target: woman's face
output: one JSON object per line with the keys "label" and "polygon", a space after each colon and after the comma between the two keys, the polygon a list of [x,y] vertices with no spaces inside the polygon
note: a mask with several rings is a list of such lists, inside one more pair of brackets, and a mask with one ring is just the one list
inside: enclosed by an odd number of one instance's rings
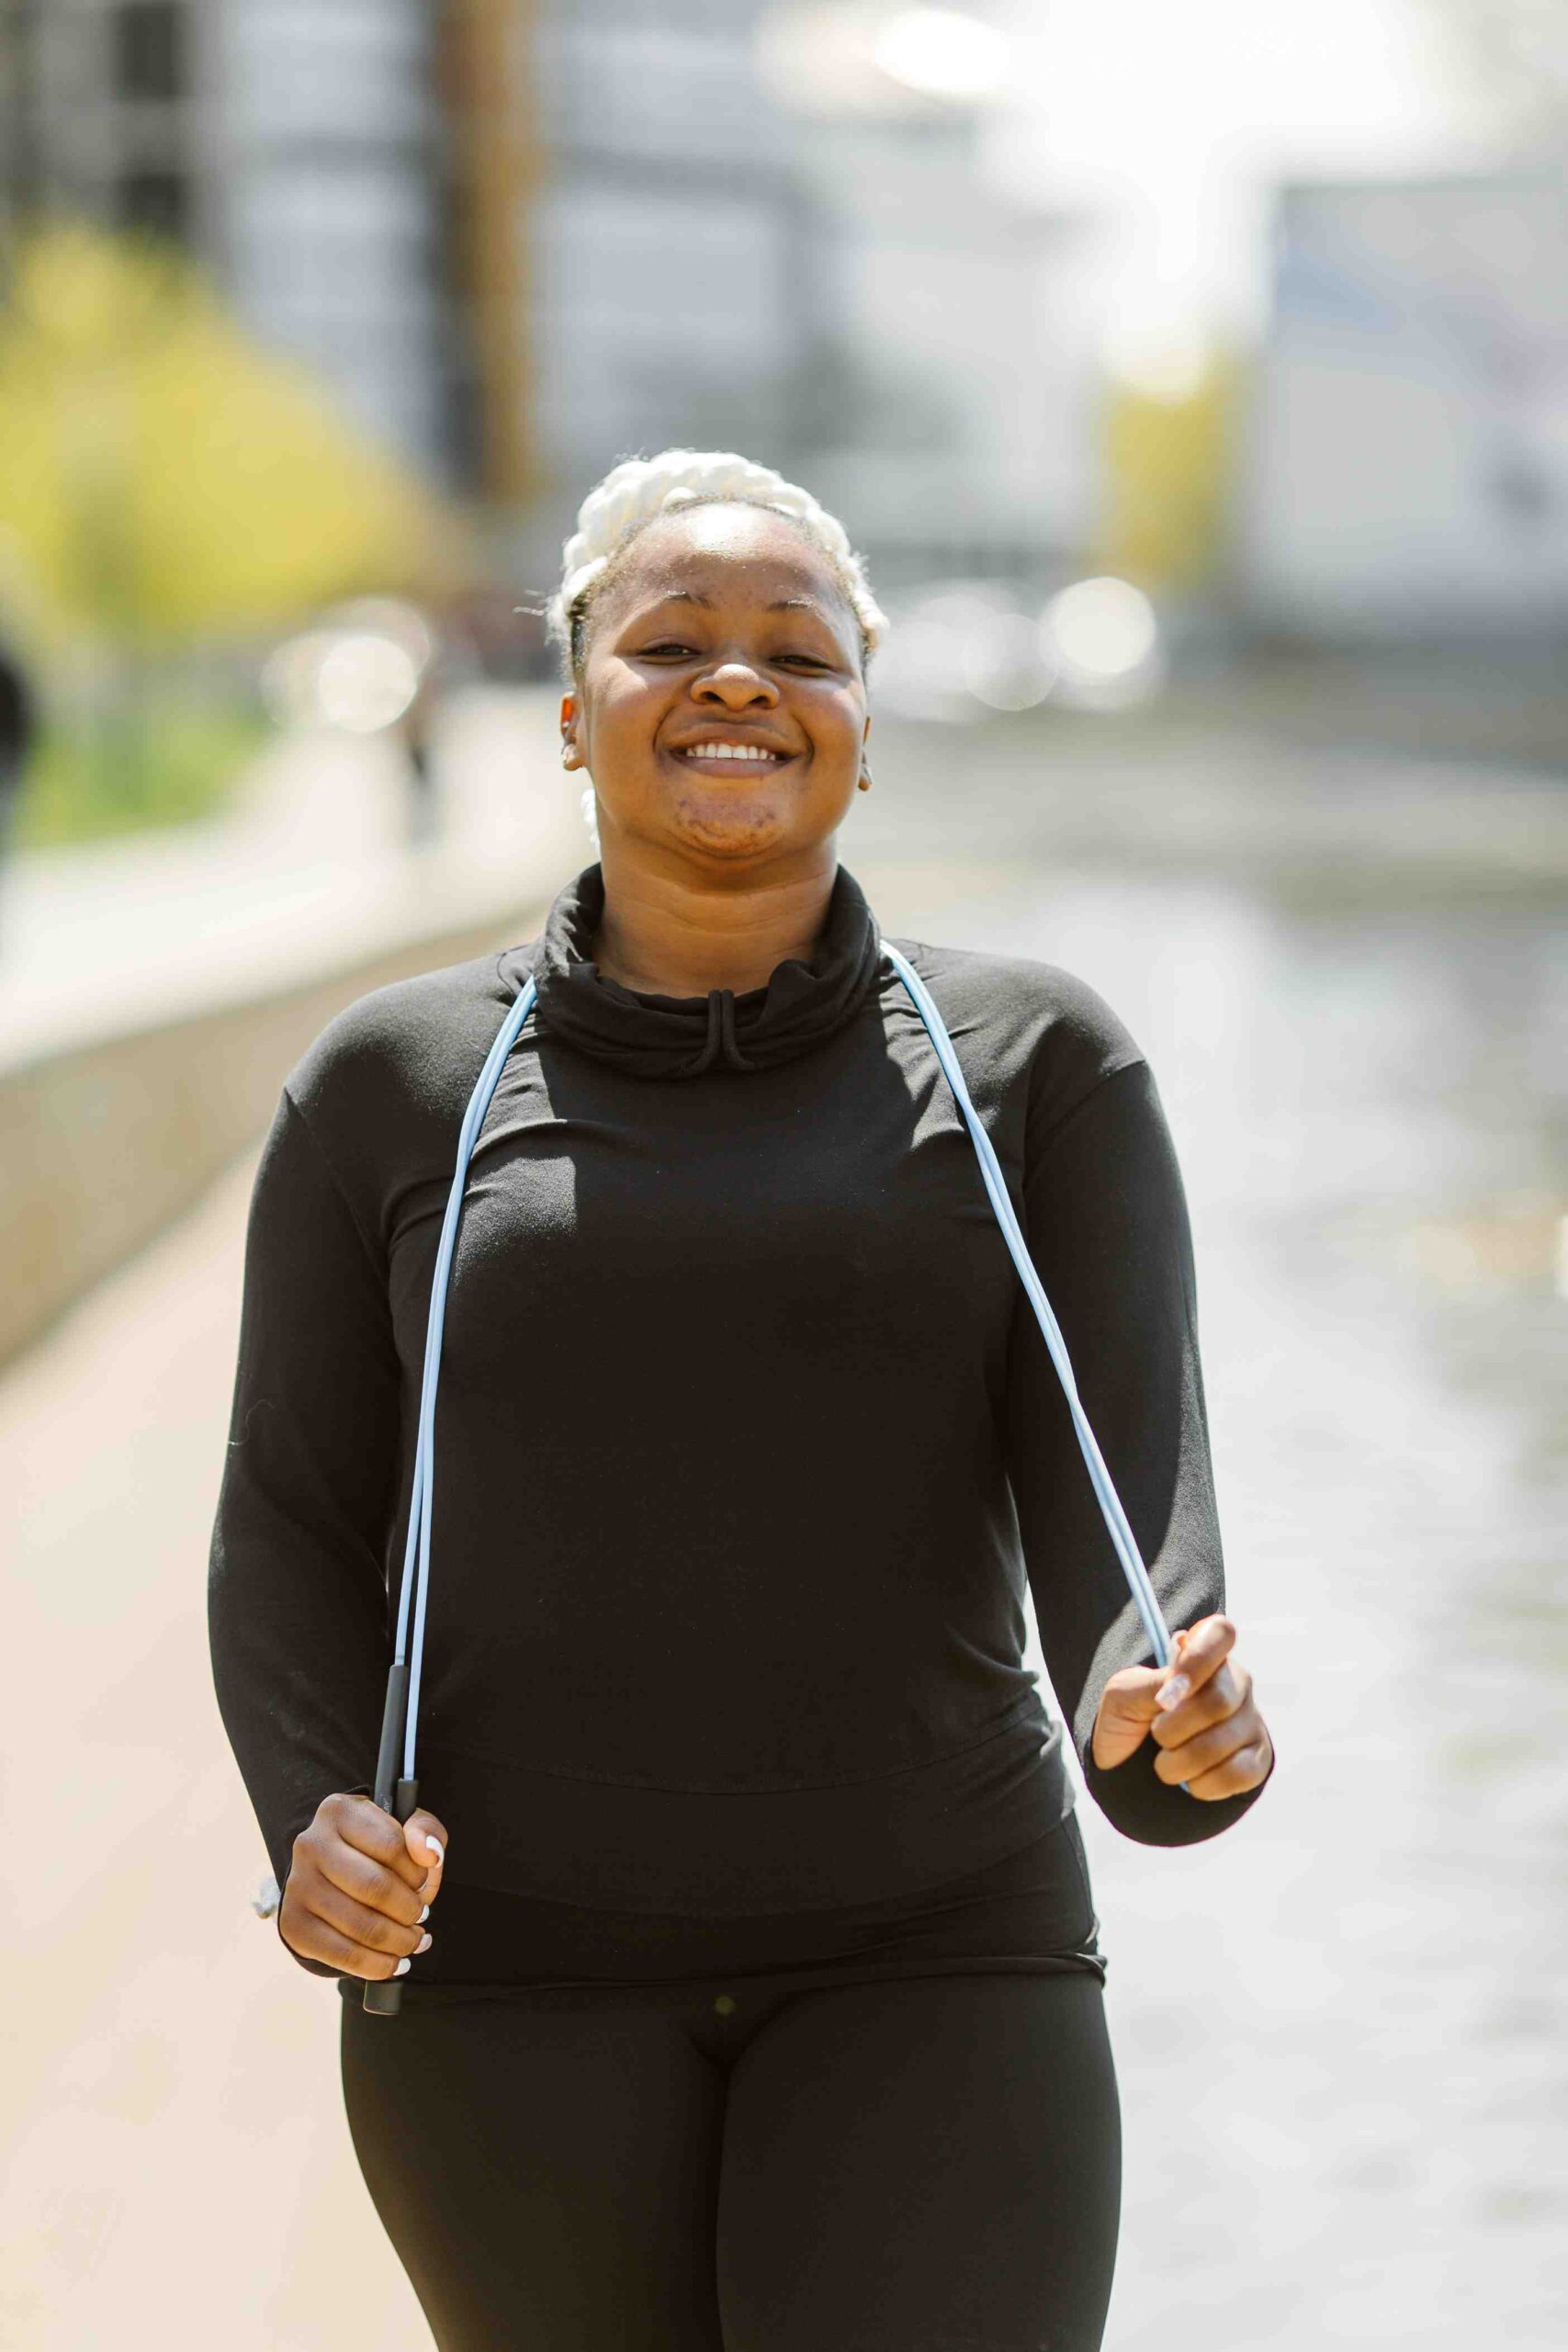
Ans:
{"label": "woman's face", "polygon": [[560,705],[564,741],[592,778],[606,856],[636,845],[727,863],[784,858],[816,849],[835,832],[854,796],[869,720],[857,623],[826,559],[783,516],[733,503],[661,517],[641,533],[591,611],[581,678]]}

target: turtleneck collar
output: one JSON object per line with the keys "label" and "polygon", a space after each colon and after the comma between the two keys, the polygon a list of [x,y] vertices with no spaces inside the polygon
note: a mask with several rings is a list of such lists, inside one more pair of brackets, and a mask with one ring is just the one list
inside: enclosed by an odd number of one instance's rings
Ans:
{"label": "turtleneck collar", "polygon": [[[776,966],[764,987],[737,993],[723,988],[689,999],[636,992],[601,974],[591,955],[605,901],[602,868],[595,863],[569,883],[553,902],[531,965],[537,982],[536,1018],[544,1033],[637,1076],[679,1079],[722,1071],[747,1072],[773,1068],[817,1046],[856,1014],[874,986],[880,952],[876,927],[864,896],[846,868],[836,875],[821,937],[810,960],[790,957]],[[502,972],[515,983],[527,965],[515,955],[502,959]]]}

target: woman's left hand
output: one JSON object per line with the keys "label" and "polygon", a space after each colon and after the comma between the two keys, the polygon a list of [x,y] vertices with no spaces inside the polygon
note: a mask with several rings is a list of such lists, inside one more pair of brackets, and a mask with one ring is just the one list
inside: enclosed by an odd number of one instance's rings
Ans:
{"label": "woman's left hand", "polygon": [[1097,1715],[1092,1740],[1093,1760],[1103,1769],[1112,1769],[1133,1753],[1151,1730],[1159,1750],[1153,1764],[1156,1777],[1169,1783],[1186,1782],[1192,1795],[1209,1802],[1254,1789],[1267,1777],[1274,1758],[1269,1731],[1253,1700],[1251,1674],[1231,1657],[1236,1630],[1226,1615],[1215,1614],[1173,1633],[1173,1654],[1168,1667],[1124,1668],[1108,1680]]}

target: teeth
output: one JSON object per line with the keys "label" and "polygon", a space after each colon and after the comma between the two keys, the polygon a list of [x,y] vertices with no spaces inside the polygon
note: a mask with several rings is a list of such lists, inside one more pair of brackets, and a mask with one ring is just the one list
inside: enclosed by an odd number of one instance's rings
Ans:
{"label": "teeth", "polygon": [[780,756],[767,746],[740,745],[719,742],[710,742],[686,748],[685,755],[690,758],[731,759],[769,761]]}

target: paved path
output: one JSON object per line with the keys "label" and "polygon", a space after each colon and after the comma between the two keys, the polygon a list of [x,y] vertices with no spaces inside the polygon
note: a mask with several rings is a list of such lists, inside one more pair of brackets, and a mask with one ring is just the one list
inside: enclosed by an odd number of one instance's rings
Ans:
{"label": "paved path", "polygon": [[[1193,1205],[1209,1383],[1235,1610],[1279,1739],[1280,1772],[1265,1805],[1230,1839],[1177,1855],[1130,1847],[1085,1804],[1128,2135],[1123,2241],[1108,2352],[1300,2352],[1371,2342],[1440,2352],[1541,2352],[1568,2339],[1568,1950],[1560,1729],[1568,1647],[1563,1544],[1568,1314],[1556,1277],[1568,1183],[1561,1160],[1562,915],[1471,903],[1431,911],[1361,889],[1303,905],[1293,881],[1134,870],[1126,850],[938,856],[921,805],[943,787],[936,767],[850,852],[888,927],[1047,956],[1101,986],[1147,1047],[1173,1120]],[[337,1995],[285,1964],[246,1902],[263,1854],[210,1699],[201,1580],[231,1371],[246,1167],[179,1230],[122,1273],[0,1382],[0,1476],[18,1532],[6,1580],[10,1993],[4,2097],[14,2167],[0,2211],[0,2339],[51,2352],[222,2345],[227,2352],[428,2352],[428,2335],[354,2167],[336,2080]],[[1019,840],[1042,791],[1068,799],[1072,779],[1026,767],[1012,781]],[[1008,805],[999,770],[983,784],[990,815]]]}
{"label": "paved path", "polygon": [[93,1023],[151,1023],[298,981],[325,960],[347,967],[400,939],[480,920],[536,896],[538,875],[570,871],[585,840],[577,813],[578,790],[558,767],[548,721],[556,699],[542,691],[470,688],[453,698],[434,734],[445,820],[440,838],[418,853],[407,846],[407,793],[401,758],[391,741],[323,732],[281,737],[254,763],[231,810],[209,823],[74,849],[26,853],[0,876],[0,1060],[74,1042]]}
{"label": "paved path", "polygon": [[0,1386],[0,1476],[22,1537],[6,1576],[8,1781],[4,1810],[7,1883],[5,2122],[11,2164],[0,2201],[0,2341],[36,2352],[179,2352],[220,2345],[228,2352],[414,2352],[429,2335],[357,2179],[334,2082],[338,1996],[284,1962],[247,1901],[265,1862],[210,1697],[200,1572],[224,1443],[247,1170],[238,1170],[181,1229],[98,1293]]}

